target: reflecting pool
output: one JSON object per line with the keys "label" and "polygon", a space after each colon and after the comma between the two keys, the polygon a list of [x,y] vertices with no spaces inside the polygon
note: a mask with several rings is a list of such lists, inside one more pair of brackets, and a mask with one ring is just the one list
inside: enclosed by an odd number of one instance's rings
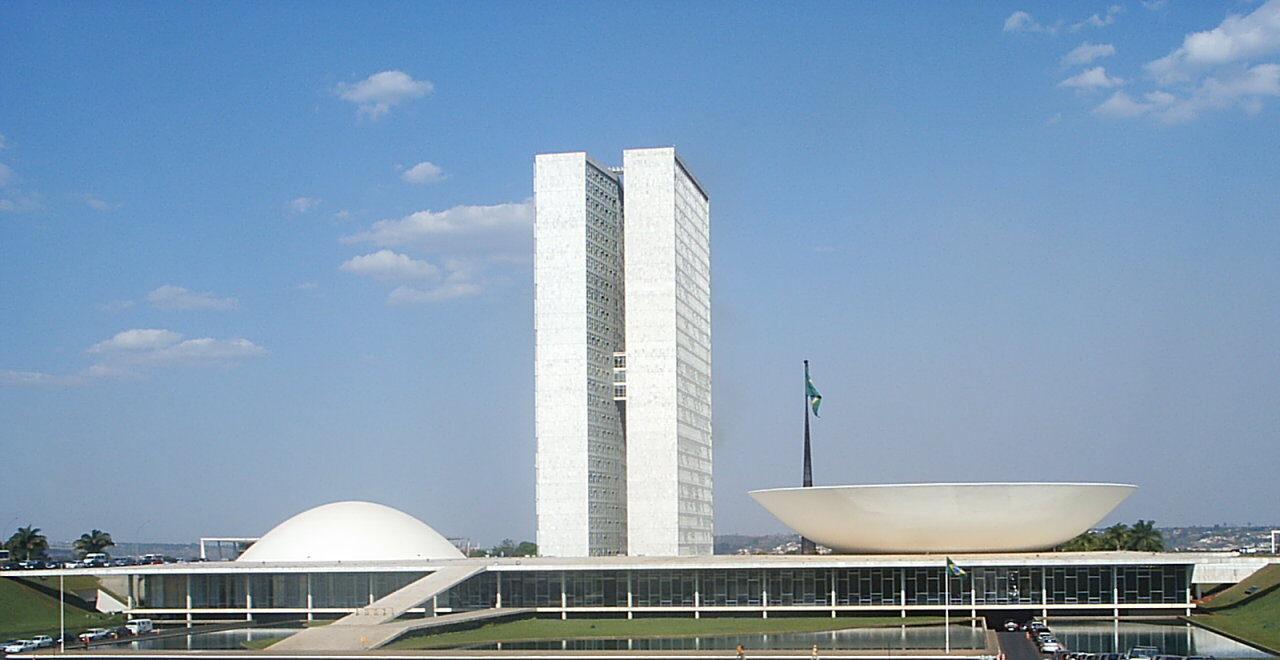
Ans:
{"label": "reflecting pool", "polygon": [[[841,629],[832,631],[714,635],[670,637],[602,638],[580,638],[560,640],[537,640],[461,645],[454,648],[485,650],[571,650],[594,651],[625,650],[660,651],[733,650],[740,644],[749,649],[790,650],[807,650],[816,645],[822,650],[900,650],[943,649],[947,643],[947,628],[941,625]],[[983,628],[964,625],[950,625],[950,647],[955,650],[979,650],[985,646],[985,634]]]}
{"label": "reflecting pool", "polygon": [[1088,621],[1055,621],[1050,619],[1049,624],[1054,634],[1069,651],[1095,653],[1124,653],[1136,646],[1155,646],[1165,655],[1212,655],[1218,657],[1245,658],[1265,658],[1273,656],[1213,632],[1183,623],[1166,624],[1150,623],[1114,622],[1110,620]]}
{"label": "reflecting pool", "polygon": [[257,640],[281,638],[297,633],[302,628],[276,628],[252,628],[200,633],[190,635],[165,637],[132,641],[127,647],[136,650],[224,650],[245,648],[244,643]]}

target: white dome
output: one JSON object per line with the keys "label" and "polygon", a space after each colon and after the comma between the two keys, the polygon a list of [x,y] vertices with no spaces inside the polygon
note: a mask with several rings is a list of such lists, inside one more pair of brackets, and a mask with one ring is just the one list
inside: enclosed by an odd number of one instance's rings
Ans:
{"label": "white dome", "polygon": [[396,509],[375,503],[358,501],[345,501],[322,505],[295,515],[270,530],[242,554],[236,561],[249,562],[319,562],[431,560],[463,558],[463,554],[444,537],[420,520]]}

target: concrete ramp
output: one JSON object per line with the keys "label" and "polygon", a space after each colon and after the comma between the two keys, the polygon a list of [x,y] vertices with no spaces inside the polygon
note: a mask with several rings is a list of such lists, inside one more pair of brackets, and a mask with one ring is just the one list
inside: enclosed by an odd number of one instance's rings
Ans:
{"label": "concrete ramp", "polygon": [[467,579],[485,570],[484,565],[469,564],[440,569],[328,625],[306,629],[272,645],[271,649],[285,651],[308,650],[359,650],[375,648],[387,643],[412,630],[434,627],[445,627],[482,619],[524,615],[524,610],[505,609],[463,613],[403,621],[394,621],[402,614]]}

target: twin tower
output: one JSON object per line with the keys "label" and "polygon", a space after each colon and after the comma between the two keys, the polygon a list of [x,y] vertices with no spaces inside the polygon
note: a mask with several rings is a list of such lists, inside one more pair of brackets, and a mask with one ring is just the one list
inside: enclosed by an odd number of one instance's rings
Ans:
{"label": "twin tower", "polygon": [[535,392],[537,539],[541,555],[566,557],[613,555],[654,556],[705,555],[713,552],[709,198],[672,147],[624,150],[622,168],[606,167],[582,152],[537,155],[535,159]]}

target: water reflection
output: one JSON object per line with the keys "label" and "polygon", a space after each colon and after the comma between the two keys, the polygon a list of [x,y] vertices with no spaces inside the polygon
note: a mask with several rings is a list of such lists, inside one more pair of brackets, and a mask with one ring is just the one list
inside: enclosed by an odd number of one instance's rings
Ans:
{"label": "water reflection", "polygon": [[1266,658],[1272,656],[1213,632],[1185,624],[1163,624],[1104,621],[1050,621],[1053,632],[1069,651],[1096,653],[1123,653],[1136,646],[1155,646],[1165,655],[1208,655],[1236,658]]}
{"label": "water reflection", "polygon": [[[467,645],[454,647],[483,650],[562,650],[607,651],[625,650],[658,651],[733,650],[740,644],[749,649],[792,650],[807,650],[816,645],[822,650],[901,650],[942,649],[946,644],[946,629],[939,625],[841,629],[835,631],[712,635],[685,637],[585,638],[558,640],[536,640]],[[980,650],[985,644],[984,630],[966,625],[950,625],[950,643],[952,650]]]}
{"label": "water reflection", "polygon": [[202,633],[182,636],[165,637],[131,642],[129,648],[137,650],[221,650],[245,648],[245,643],[257,640],[282,638],[298,632],[300,628],[250,628],[244,629]]}

